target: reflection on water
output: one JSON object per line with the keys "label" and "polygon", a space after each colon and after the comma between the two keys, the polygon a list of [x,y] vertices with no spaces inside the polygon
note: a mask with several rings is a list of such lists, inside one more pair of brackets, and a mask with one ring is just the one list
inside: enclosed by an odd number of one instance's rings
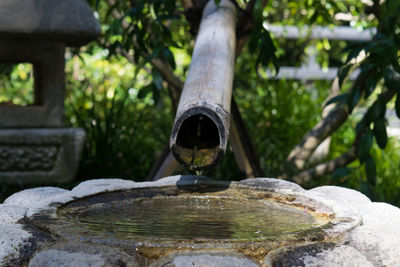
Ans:
{"label": "reflection on water", "polygon": [[128,239],[134,238],[138,239],[199,240],[210,240],[208,239],[258,241],[279,239],[279,236],[290,234],[309,229],[316,225],[315,219],[307,213],[275,203],[268,201],[210,197],[198,197],[177,197],[141,199],[92,206],[80,211],[66,213],[65,215],[74,220],[80,225],[88,230],[117,238]]}
{"label": "reflection on water", "polygon": [[210,148],[205,148],[199,149],[198,147],[190,148],[185,148],[181,147],[178,145],[176,145],[176,149],[175,151],[179,156],[186,164],[190,170],[197,170],[210,165],[213,164],[218,155],[219,151],[219,146],[214,147]]}

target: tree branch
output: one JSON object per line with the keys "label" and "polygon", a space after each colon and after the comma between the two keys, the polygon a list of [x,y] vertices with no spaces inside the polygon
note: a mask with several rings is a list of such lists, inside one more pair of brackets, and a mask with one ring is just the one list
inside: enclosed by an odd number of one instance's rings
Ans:
{"label": "tree branch", "polygon": [[[309,159],[317,147],[329,136],[334,132],[347,120],[349,115],[348,107],[345,103],[340,105],[337,105],[318,123],[308,132],[303,137],[299,144],[292,150],[283,165],[281,172],[280,178],[288,178],[292,175],[302,170],[306,165]],[[365,87],[366,76],[368,78],[369,72],[359,75],[350,90],[354,90],[358,87]],[[335,87],[335,82],[331,85]]]}
{"label": "tree branch", "polygon": [[304,168],[309,158],[317,147],[329,136],[339,128],[347,119],[349,115],[348,111],[347,106],[342,106],[344,107],[337,108],[333,110],[310,131],[304,135],[301,141],[291,152],[287,158],[284,164],[284,172],[283,177],[287,177],[288,175]]}
{"label": "tree branch", "polygon": [[[179,101],[180,94],[183,87],[183,83],[173,72],[173,70],[169,64],[163,60],[158,58],[154,58],[150,60],[150,64],[159,71],[163,78],[168,84],[169,93],[171,97],[173,104],[175,110]],[[138,62],[135,62],[133,56],[129,54],[129,52],[124,49],[121,49],[120,52],[123,56],[127,58],[131,63],[135,64]],[[138,50],[136,51],[141,51],[141,56],[144,58],[148,58],[149,56],[146,52],[140,49],[139,46],[135,40],[133,40],[133,46]],[[121,18],[124,16],[114,8],[112,11],[112,15],[116,18]],[[115,0],[106,0],[111,7],[115,4]],[[122,23],[122,27],[126,29],[129,25],[123,22]],[[189,0],[185,2],[190,2]]]}
{"label": "tree branch", "polygon": [[[317,176],[327,175],[331,173],[338,168],[343,167],[357,159],[357,150],[361,139],[365,132],[361,132],[357,135],[353,144],[350,148],[349,151],[343,154],[339,157],[335,159],[315,166],[311,168],[294,175],[288,178],[299,184],[303,184],[309,182],[313,178]],[[385,104],[389,102],[393,97],[397,93],[393,90],[387,90],[379,96]],[[365,113],[363,119],[367,118],[367,113]],[[365,127],[369,127],[369,125]]]}
{"label": "tree branch", "polygon": [[314,177],[328,174],[339,168],[343,167],[357,159],[357,146],[358,145],[354,144],[349,151],[343,154],[339,157],[333,160],[323,163],[319,164],[314,167],[301,172],[289,178],[293,181],[298,184],[304,184],[312,180]]}

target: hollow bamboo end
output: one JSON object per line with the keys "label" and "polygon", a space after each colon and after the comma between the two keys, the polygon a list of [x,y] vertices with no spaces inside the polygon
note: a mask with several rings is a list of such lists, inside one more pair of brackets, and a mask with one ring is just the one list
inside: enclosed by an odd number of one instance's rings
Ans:
{"label": "hollow bamboo end", "polygon": [[201,107],[197,106],[187,110],[179,116],[178,115],[171,133],[170,148],[177,161],[189,169],[197,171],[207,169],[217,164],[224,154],[226,150],[228,137],[228,126],[226,117],[225,119],[226,114],[212,110],[206,107]]}

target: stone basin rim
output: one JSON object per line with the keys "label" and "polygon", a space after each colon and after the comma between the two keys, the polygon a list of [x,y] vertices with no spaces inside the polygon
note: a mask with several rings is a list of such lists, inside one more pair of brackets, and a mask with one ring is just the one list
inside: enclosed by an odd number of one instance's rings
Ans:
{"label": "stone basin rim", "polygon": [[[306,190],[295,184],[287,181],[270,178],[257,178],[249,179],[238,182],[230,182],[216,181],[205,177],[191,176],[170,176],[154,182],[140,182],[140,183],[119,179],[96,179],[83,182],[71,190],[67,190],[51,187],[45,187],[25,190],[15,194],[8,198],[4,203],[0,205],[0,211],[18,207],[21,212],[14,214],[8,219],[0,221],[0,226],[23,228],[21,236],[21,242],[29,242],[32,236],[27,229],[23,227],[26,220],[38,216],[46,215],[50,218],[57,216],[57,211],[64,206],[82,199],[101,195],[105,193],[117,193],[122,191],[149,188],[169,188],[187,186],[216,186],[225,187],[231,189],[254,189],[265,193],[285,203],[285,200],[289,206],[306,207],[312,211],[330,216],[332,222],[328,229],[322,229],[325,237],[327,236],[339,239],[347,232],[360,225],[362,220],[359,214],[344,202],[338,201],[334,196],[326,195],[323,190]],[[9,259],[0,255],[0,264]],[[18,252],[12,252],[23,255],[24,251]],[[14,250],[10,247],[10,252]]]}
{"label": "stone basin rim", "polygon": [[[80,202],[86,199],[100,197],[109,194],[119,194],[123,192],[141,190],[160,190],[178,188],[188,188],[195,187],[200,188],[218,186],[223,194],[228,190],[248,190],[266,195],[265,199],[297,209],[307,209],[319,223],[319,227],[325,233],[329,233],[330,236],[335,235],[339,235],[352,229],[362,223],[360,218],[355,213],[343,214],[343,211],[336,213],[334,209],[319,199],[308,196],[308,192],[299,186],[286,181],[269,178],[257,178],[249,179],[237,182],[221,181],[217,181],[206,177],[192,176],[174,176],[165,178],[155,182],[141,182],[137,183],[133,182],[128,186],[125,185],[119,188],[104,188],[105,182],[109,179],[97,179],[84,182],[70,191],[72,197],[66,201],[61,200],[51,203],[48,209],[43,209],[31,215],[39,216],[46,214],[51,218],[56,218],[59,211],[72,204]],[[86,194],[82,194],[82,184],[86,184],[89,187],[95,188],[95,185],[102,187],[101,190],[93,191]],[[128,181],[117,179],[118,181]],[[325,223],[320,222],[325,219]],[[182,196],[179,192],[177,195]]]}

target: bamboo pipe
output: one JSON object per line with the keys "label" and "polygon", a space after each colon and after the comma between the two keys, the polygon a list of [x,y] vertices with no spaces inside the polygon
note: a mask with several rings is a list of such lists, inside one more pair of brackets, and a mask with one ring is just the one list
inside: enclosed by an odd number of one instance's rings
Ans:
{"label": "bamboo pipe", "polygon": [[229,131],[230,108],[231,102],[234,67],[236,37],[235,33],[236,21],[236,8],[230,0],[222,0],[216,7],[214,0],[210,0],[205,7],[203,13],[199,31],[196,40],[188,75],[184,85],[170,139],[170,148],[177,161],[186,167],[193,170],[201,170],[214,166],[222,157],[226,150]]}

